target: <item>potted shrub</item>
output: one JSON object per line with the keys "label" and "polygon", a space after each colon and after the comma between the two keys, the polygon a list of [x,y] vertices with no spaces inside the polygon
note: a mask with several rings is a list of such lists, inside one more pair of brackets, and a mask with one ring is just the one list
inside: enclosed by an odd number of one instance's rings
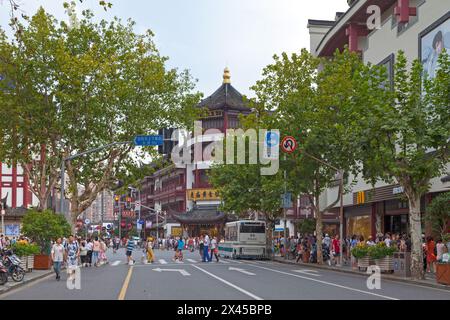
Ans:
{"label": "potted shrub", "polygon": [[17,255],[20,260],[21,261],[20,266],[23,270],[27,270],[27,262],[28,248],[28,244],[26,243],[16,243],[12,245],[11,248],[14,254]]}
{"label": "potted shrub", "polygon": [[394,265],[393,256],[397,249],[394,247],[387,247],[384,242],[380,242],[373,246],[369,247],[368,253],[369,257],[375,260],[375,264],[382,270],[380,271],[385,271],[393,273],[394,269]]}
{"label": "potted shrub", "polygon": [[12,246],[13,252],[18,256],[21,261],[21,265],[20,266],[26,271],[31,271],[34,267],[34,256],[35,254],[39,254],[40,252],[39,246],[36,244],[31,244],[19,242],[18,242],[13,245]]}
{"label": "potted shrub", "polygon": [[40,253],[40,249],[38,245],[34,243],[32,243],[28,245],[27,265],[27,269],[30,273],[34,268],[34,259],[35,255]]}
{"label": "potted shrub", "polygon": [[360,242],[362,243],[357,244],[351,251],[352,256],[356,258],[357,260],[358,267],[359,269],[363,268],[367,268],[370,264],[370,262],[368,254],[368,246],[364,243]]}
{"label": "potted shrub", "polygon": [[34,269],[43,270],[48,270],[51,266],[51,259],[50,255],[51,247],[51,241],[61,237],[68,236],[71,232],[70,226],[63,215],[54,213],[50,210],[46,210],[41,212],[34,210],[29,210],[23,220],[22,228],[24,235],[28,237],[38,244],[40,252],[34,256]]}

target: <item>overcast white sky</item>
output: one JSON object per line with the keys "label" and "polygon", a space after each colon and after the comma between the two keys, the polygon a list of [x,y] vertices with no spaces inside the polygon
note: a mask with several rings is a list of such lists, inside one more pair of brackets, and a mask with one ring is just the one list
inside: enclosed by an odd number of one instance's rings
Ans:
{"label": "overcast white sky", "polygon": [[[231,71],[231,81],[234,87],[244,94],[252,95],[249,89],[261,76],[262,69],[272,61],[273,53],[294,52],[304,47],[309,49],[309,38],[307,26],[307,19],[320,19],[333,20],[336,11],[347,11],[347,0],[173,0],[109,0],[114,6],[106,12],[98,5],[98,0],[84,0],[82,4],[77,0],[78,9],[91,8],[98,18],[110,19],[116,15],[124,20],[131,18],[137,22],[136,31],[141,32],[150,28],[156,35],[155,40],[161,53],[169,57],[169,66],[190,70],[192,75],[198,80],[197,89],[208,96],[221,84],[224,66],[228,66]],[[62,4],[64,0],[16,0],[27,15],[32,15],[41,5],[58,19],[67,19]],[[9,7],[9,0],[0,0],[0,24],[4,29],[8,29]]]}

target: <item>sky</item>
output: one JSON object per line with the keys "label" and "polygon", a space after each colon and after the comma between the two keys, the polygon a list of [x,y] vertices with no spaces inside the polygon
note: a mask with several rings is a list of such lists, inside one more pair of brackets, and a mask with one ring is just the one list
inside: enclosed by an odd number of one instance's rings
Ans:
{"label": "sky", "polygon": [[[316,19],[333,20],[337,11],[346,11],[348,7],[347,0],[172,0],[108,0],[114,5],[106,12],[98,4],[99,0],[77,0],[77,12],[87,8],[93,10],[97,18],[111,20],[115,15],[125,21],[128,17],[136,22],[136,32],[141,33],[150,28],[155,34],[155,42],[161,54],[169,57],[168,66],[172,68],[189,69],[193,77],[198,80],[196,89],[203,93],[205,97],[210,95],[221,85],[223,70],[226,66],[230,68],[232,85],[243,94],[253,96],[249,88],[260,78],[264,67],[272,62],[274,54],[298,52],[303,48],[309,49],[309,36],[307,26],[308,19]],[[33,15],[40,5],[59,20],[67,20],[62,0],[16,0],[24,14]],[[9,13],[9,0],[0,0],[0,26],[4,29],[8,29]]]}

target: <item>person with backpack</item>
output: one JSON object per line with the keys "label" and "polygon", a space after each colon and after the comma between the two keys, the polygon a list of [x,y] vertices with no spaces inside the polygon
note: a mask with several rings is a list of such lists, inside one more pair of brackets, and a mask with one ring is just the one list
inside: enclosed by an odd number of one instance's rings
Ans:
{"label": "person with backpack", "polygon": [[185,242],[184,242],[183,238],[180,238],[177,245],[178,252],[177,256],[178,258],[178,262],[182,262],[183,260],[183,254],[182,252],[185,246]]}

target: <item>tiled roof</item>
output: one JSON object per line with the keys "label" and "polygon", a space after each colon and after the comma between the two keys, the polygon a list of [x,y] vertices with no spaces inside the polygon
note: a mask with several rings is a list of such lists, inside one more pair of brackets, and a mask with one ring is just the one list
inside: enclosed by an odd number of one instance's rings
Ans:
{"label": "tiled roof", "polygon": [[226,217],[225,213],[219,211],[217,206],[213,205],[206,205],[202,206],[197,206],[192,210],[188,211],[184,214],[174,215],[174,218],[178,221],[182,223],[211,223],[223,221]]}
{"label": "tiled roof", "polygon": [[229,83],[223,83],[212,95],[202,100],[198,105],[198,107],[205,107],[211,110],[218,109],[222,108],[226,106],[230,109],[250,111],[250,109],[245,103],[242,95]]}

